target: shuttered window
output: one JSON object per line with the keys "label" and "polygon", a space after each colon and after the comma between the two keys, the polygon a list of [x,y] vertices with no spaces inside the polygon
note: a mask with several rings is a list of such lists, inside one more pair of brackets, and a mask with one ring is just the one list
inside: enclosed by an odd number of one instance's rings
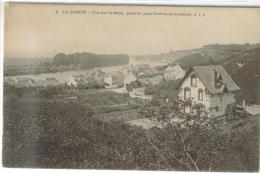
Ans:
{"label": "shuttered window", "polygon": [[191,93],[190,88],[186,87],[185,89],[184,87],[184,98],[185,100],[190,98],[191,97]]}
{"label": "shuttered window", "polygon": [[203,90],[202,89],[198,89],[198,100],[203,101]]}

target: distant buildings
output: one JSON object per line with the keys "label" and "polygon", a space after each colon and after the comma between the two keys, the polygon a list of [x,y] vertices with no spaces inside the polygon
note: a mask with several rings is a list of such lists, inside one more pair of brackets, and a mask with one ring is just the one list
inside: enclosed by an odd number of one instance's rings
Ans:
{"label": "distant buildings", "polygon": [[59,81],[54,78],[48,78],[44,80],[40,80],[34,81],[34,85],[32,86],[45,86],[43,87],[52,86],[57,86],[61,84]]}
{"label": "distant buildings", "polygon": [[29,77],[21,77],[17,79],[16,84],[15,82],[16,87],[20,88],[23,87],[29,87],[34,86],[35,81],[31,78]]}
{"label": "distant buildings", "polygon": [[98,68],[94,68],[94,69],[89,70],[86,72],[75,75],[71,75],[74,77],[72,79],[70,76],[69,80],[66,81],[67,85],[75,87],[84,88],[86,89],[90,87],[91,88],[101,88],[105,86],[104,79],[104,78],[106,74]]}
{"label": "distant buildings", "polygon": [[85,76],[88,82],[95,82],[99,84],[102,84],[104,82],[104,78],[106,74],[107,73],[105,73],[98,68],[93,68],[95,69],[88,70],[85,74]]}
{"label": "distant buildings", "polygon": [[127,76],[130,71],[130,68],[128,64],[127,66],[123,66],[120,71],[123,75]]}
{"label": "distant buildings", "polygon": [[143,78],[138,80],[144,85],[156,85],[162,82],[163,82],[164,79],[162,75],[158,75],[153,77],[147,78]]}
{"label": "distant buildings", "polygon": [[127,88],[127,85],[131,84],[131,83],[136,81],[137,79],[137,78],[131,71],[124,79],[124,87]]}
{"label": "distant buildings", "polygon": [[73,75],[71,76],[70,76],[67,82],[67,85],[70,86],[77,87],[78,84],[76,80],[77,80],[77,76]]}
{"label": "distant buildings", "polygon": [[145,95],[145,91],[144,93],[145,87],[139,87],[141,88],[137,88],[131,89],[133,90],[129,92],[130,97],[132,98],[136,98],[145,100],[149,101],[152,100],[153,96],[151,95]]}
{"label": "distant buildings", "polygon": [[[240,90],[240,89],[223,67],[219,65],[211,65],[209,66],[195,66],[189,69],[189,70],[183,78],[177,89],[179,94],[179,99],[184,100],[191,100],[196,103],[200,103],[204,105],[209,111],[210,115],[217,116],[225,114],[228,105],[235,102],[234,96],[236,91]],[[184,112],[190,112],[192,111],[189,106],[184,108]]]}
{"label": "distant buildings", "polygon": [[173,66],[169,66],[165,69],[164,74],[164,78],[166,81],[175,80],[183,78],[185,74],[185,70],[183,70],[179,64],[179,63]]}
{"label": "distant buildings", "polygon": [[120,72],[113,72],[109,73],[104,76],[104,81],[106,89],[107,88],[119,88],[124,86],[124,74]]}
{"label": "distant buildings", "polygon": [[110,71],[104,72],[98,68],[94,68],[86,71],[82,71],[75,72],[71,71],[60,73],[50,73],[35,75],[31,75],[11,77],[5,77],[5,83],[6,83],[20,87],[31,87],[50,86],[65,85],[76,88],[85,89],[96,88],[94,89],[103,88],[118,89],[120,88],[126,92],[128,92],[128,87],[131,83],[131,88],[135,88],[142,87],[149,85],[155,85],[161,83],[164,79],[162,71],[159,71],[162,73],[159,74],[156,68],[151,67],[149,64],[132,64],[132,61],[130,60],[128,65],[123,66],[121,69],[117,69],[117,71]]}
{"label": "distant buildings", "polygon": [[148,55],[145,57],[129,57],[129,64],[131,64],[135,66],[144,65],[148,65],[148,66],[153,68],[158,67],[166,66],[170,63],[164,60],[158,60],[158,58],[154,59],[155,58],[151,58],[153,57]]}

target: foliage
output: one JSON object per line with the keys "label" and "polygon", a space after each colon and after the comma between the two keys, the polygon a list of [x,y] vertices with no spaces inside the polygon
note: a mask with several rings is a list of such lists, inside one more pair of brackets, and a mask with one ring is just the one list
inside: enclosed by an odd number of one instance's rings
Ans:
{"label": "foliage", "polygon": [[77,88],[81,90],[94,89],[98,89],[105,88],[105,84],[104,83],[102,84],[98,82],[92,81],[91,82],[85,83],[78,83]]}
{"label": "foliage", "polygon": [[141,87],[141,85],[140,81],[137,80],[130,83],[131,84],[126,84],[126,88],[128,92],[131,91],[135,88],[137,88]]}
{"label": "foliage", "polygon": [[149,85],[145,87],[144,91],[145,95],[154,95],[156,91],[156,88],[154,86],[150,85]]}
{"label": "foliage", "polygon": [[[19,97],[5,93],[4,108],[3,160],[3,165],[9,167],[38,167],[61,168],[115,169],[170,170],[239,171],[258,171],[258,131],[257,127],[248,129],[229,135],[223,132],[216,122],[203,116],[195,117],[188,114],[184,114],[184,121],[180,124],[168,123],[161,128],[154,128],[147,130],[129,125],[124,122],[118,121],[112,121],[106,122],[95,119],[96,114],[90,104],[72,101],[67,101],[48,99],[33,97]],[[163,117],[171,111],[175,111],[173,116],[178,116],[181,105],[190,103],[176,103],[163,106],[162,102],[155,100],[150,104],[152,108],[147,107],[150,111],[151,117]],[[166,122],[170,120],[166,118],[160,121]]]}
{"label": "foliage", "polygon": [[[202,48],[196,50],[196,53],[193,53],[193,50],[188,51],[189,53],[177,61],[181,64],[181,66],[187,69],[192,66],[197,65],[223,65],[225,69],[231,76],[233,80],[237,83],[241,90],[236,96],[237,100],[241,101],[246,98],[247,103],[252,104],[259,103],[259,88],[258,84],[259,78],[259,71],[260,65],[259,61],[260,57],[260,44],[233,44],[224,45],[216,44],[205,46]],[[242,64],[241,68],[238,64]]]}
{"label": "foliage", "polygon": [[6,84],[4,86],[4,93],[6,94],[10,94],[15,95],[19,97],[34,97],[49,98],[53,98],[53,96],[58,95],[65,94],[66,89],[70,88],[66,85],[60,84],[62,85],[54,86],[42,86],[28,87],[24,87],[18,88],[12,85]]}
{"label": "foliage", "polygon": [[77,67],[79,64],[81,69],[90,69],[95,67],[112,66],[126,64],[128,63],[128,56],[123,54],[109,55],[100,55],[92,53],[86,52],[82,52],[84,53],[79,53],[69,54],[67,55],[63,53],[59,53],[54,56],[53,59],[53,65],[58,66],[66,65],[64,66],[72,65],[76,67]]}
{"label": "foliage", "polygon": [[176,89],[180,81],[181,80],[173,80],[169,81],[166,81],[162,82],[159,84],[152,86],[151,85],[147,86],[146,85],[145,91],[144,89],[145,94],[150,95],[155,95],[153,96],[157,99],[164,99],[164,101],[167,97],[170,101],[172,101],[177,98],[177,95],[178,93]]}
{"label": "foliage", "polygon": [[260,48],[260,44],[258,43],[256,44],[217,44],[205,45],[204,47],[190,50],[186,50],[186,52],[178,61],[181,65],[183,67],[186,69],[191,66],[194,65],[199,65],[218,64],[223,64],[223,62],[228,62],[228,58],[234,56],[238,56],[243,55],[243,52],[245,52]]}
{"label": "foliage", "polygon": [[43,63],[28,64],[18,65],[5,65],[4,71],[4,75],[7,76],[19,75],[32,74],[51,73],[56,72],[60,72],[72,70],[91,69],[97,67],[114,66],[128,64],[128,59],[129,59],[128,55],[122,54],[112,54],[114,55],[106,54],[96,54],[87,52],[83,52],[81,53],[77,53],[69,54],[59,53],[53,56],[51,60],[47,62]]}
{"label": "foliage", "polygon": [[147,103],[141,107],[139,113],[143,115],[148,118],[155,118],[159,121],[166,121],[170,119],[170,117],[168,116],[174,108],[178,109],[176,108],[178,107],[172,107],[159,100],[153,99],[152,101]]}
{"label": "foliage", "polygon": [[[259,82],[260,76],[259,72],[260,66],[260,48],[256,48],[258,49],[255,49],[243,52],[236,56],[232,56],[227,59],[225,64],[224,66],[227,71],[231,76],[232,78],[238,85],[241,89],[239,93],[236,95],[236,99],[241,102],[244,98],[248,104],[251,104],[260,103],[259,96],[260,93],[259,88]],[[240,67],[236,64],[241,63],[242,63],[242,67]]]}
{"label": "foliage", "polygon": [[[166,168],[171,169],[175,168],[182,170],[211,171],[213,170],[218,171],[252,171],[258,169],[258,154],[254,154],[252,147],[256,149],[255,153],[258,153],[258,136],[257,138],[258,131],[257,126],[230,134],[224,132],[219,121],[208,117],[208,113],[203,105],[199,104],[194,104],[190,101],[176,101],[171,104],[166,104],[157,100],[153,100],[151,104],[147,104],[140,112],[150,118],[156,118],[163,125],[162,129],[154,129],[152,135],[157,135],[152,137],[150,143],[160,154]],[[197,110],[195,115],[182,113],[182,106],[191,106],[191,110]],[[173,123],[171,119],[177,117],[181,117],[182,121]],[[242,142],[245,138],[246,137],[248,141],[246,143]],[[240,149],[243,150],[242,155]],[[230,163],[227,167],[226,163]],[[240,162],[240,166],[236,164]],[[158,141],[155,141],[158,136]]]}
{"label": "foliage", "polygon": [[127,104],[129,99],[128,95],[127,94],[123,94],[117,93],[111,91],[95,92],[95,90],[82,90],[75,93],[78,95],[80,100],[79,100],[80,102],[89,104],[93,106],[94,107],[110,106],[122,104]]}

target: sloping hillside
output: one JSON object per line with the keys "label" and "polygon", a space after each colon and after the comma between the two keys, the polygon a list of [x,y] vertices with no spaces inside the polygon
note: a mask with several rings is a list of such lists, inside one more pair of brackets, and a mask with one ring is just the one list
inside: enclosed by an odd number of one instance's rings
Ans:
{"label": "sloping hillside", "polygon": [[[177,61],[181,63],[182,67],[187,68],[190,66],[194,65],[198,65],[213,64],[220,60],[225,59],[233,55],[238,55],[245,51],[254,49],[260,47],[260,43],[255,44],[251,44],[245,43],[247,44],[214,44],[206,45],[201,48],[197,48],[188,50],[180,50],[174,51],[172,50],[168,52],[159,54],[133,55],[130,56],[131,59],[138,62],[146,62],[148,61],[156,63],[163,62],[174,63]],[[194,58],[196,58],[196,61],[194,61]]]}
{"label": "sloping hillside", "polygon": [[135,55],[129,56],[135,61],[144,62],[148,61],[155,62],[168,62],[170,63],[180,59],[190,54],[191,50],[186,50],[172,51],[172,50],[170,51],[165,53],[157,54],[153,54],[139,55]]}
{"label": "sloping hillside", "polygon": [[259,96],[260,98],[260,48],[258,48],[251,50],[242,52],[242,53],[236,56],[232,56],[221,62],[219,63],[224,65],[224,67],[241,89],[241,91],[239,95],[238,94],[238,98],[244,98],[246,99],[248,103],[259,103],[260,101]]}
{"label": "sloping hillside", "polygon": [[206,45],[202,48],[194,49],[187,51],[185,56],[181,57],[178,61],[181,65],[184,68],[188,68],[189,66],[198,65],[219,64],[224,62],[231,57],[241,55],[243,52],[252,50],[260,47],[259,43],[255,44],[230,44],[224,45],[218,44]]}
{"label": "sloping hillside", "polygon": [[245,44],[243,45],[219,45],[205,46],[204,48],[198,49],[197,53],[190,54],[177,61],[182,65],[182,67],[186,69],[190,66],[199,65],[208,65],[212,64],[223,65],[226,70],[231,76],[241,89],[241,92],[236,96],[240,102],[244,97],[249,104],[259,103],[260,99],[259,100],[260,95],[259,90],[260,77],[259,75],[260,67],[259,63],[260,59],[260,44],[256,44],[252,45]]}

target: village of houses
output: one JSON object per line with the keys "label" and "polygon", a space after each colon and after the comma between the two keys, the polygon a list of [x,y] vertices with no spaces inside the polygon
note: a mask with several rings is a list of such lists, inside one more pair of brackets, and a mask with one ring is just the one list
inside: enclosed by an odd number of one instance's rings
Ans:
{"label": "village of houses", "polygon": [[[130,58],[128,64],[122,66],[107,68],[96,68],[85,71],[67,72],[62,72],[34,75],[12,76],[6,76],[3,81],[18,88],[25,87],[39,87],[57,86],[63,84],[75,89],[79,88],[82,85],[95,82],[93,83],[104,87],[86,90],[85,92],[97,93],[109,91],[118,94],[127,94],[129,98],[134,100],[136,99],[146,103],[152,100],[154,96],[145,93],[145,88],[148,86],[154,86],[166,81],[180,81],[177,87],[175,88],[178,92],[178,99],[183,100],[191,99],[195,103],[200,103],[204,105],[210,116],[217,117],[225,114],[230,105],[236,102],[234,98],[236,92],[239,92],[240,88],[232,79],[222,66],[218,65],[200,66],[194,66],[186,70],[181,67],[179,63],[171,63],[171,66],[167,63],[161,63],[153,64],[136,62]],[[147,128],[161,125],[156,121],[143,117],[127,119],[130,124]],[[79,96],[75,95],[70,95],[66,98],[77,100]],[[188,105],[183,111],[190,114],[192,111]],[[171,122],[179,122],[182,120],[174,118]],[[120,104],[116,105],[112,105],[112,107],[117,107],[124,106],[124,104]],[[136,87],[129,88],[132,83]],[[165,100],[166,104],[169,100],[166,96]],[[118,118],[121,119],[120,115]]]}

